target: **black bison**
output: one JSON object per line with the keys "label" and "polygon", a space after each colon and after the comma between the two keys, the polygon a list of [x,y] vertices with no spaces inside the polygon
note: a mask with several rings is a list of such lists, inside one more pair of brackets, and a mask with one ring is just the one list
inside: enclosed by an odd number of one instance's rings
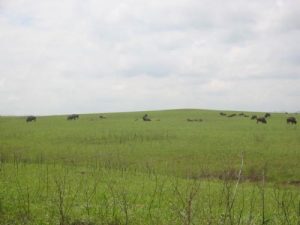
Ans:
{"label": "black bison", "polygon": [[269,113],[267,113],[263,116],[266,118],[271,117],[271,114]]}
{"label": "black bison", "polygon": [[252,115],[251,120],[257,119],[257,116],[256,115]]}
{"label": "black bison", "polygon": [[228,117],[232,117],[236,116],[235,112],[234,114],[228,115]]}
{"label": "black bison", "polygon": [[67,118],[67,120],[74,120],[79,119],[79,115],[77,114],[71,114],[73,115],[69,115]]}
{"label": "black bison", "polygon": [[102,119],[106,119],[106,117],[102,115],[100,115],[99,118]]}
{"label": "black bison", "polygon": [[221,112],[220,113],[221,116],[226,116],[228,114]]}
{"label": "black bison", "polygon": [[29,122],[36,121],[36,117],[34,116],[29,116],[26,118],[26,122]]}
{"label": "black bison", "polygon": [[187,121],[190,122],[202,122],[204,120],[200,119],[192,119],[188,118]]}
{"label": "black bison", "polygon": [[241,116],[244,116],[244,113],[240,113],[237,115]]}
{"label": "black bison", "polygon": [[151,119],[147,116],[149,115],[145,114],[142,119],[144,120],[142,121],[151,121]]}
{"label": "black bison", "polygon": [[286,122],[287,120],[287,124],[291,124],[289,123],[293,124],[297,124],[297,121],[295,117],[291,117],[287,118]]}
{"label": "black bison", "polygon": [[264,124],[268,123],[267,122],[266,118],[264,117],[260,117],[256,119],[257,123],[261,123],[260,122]]}

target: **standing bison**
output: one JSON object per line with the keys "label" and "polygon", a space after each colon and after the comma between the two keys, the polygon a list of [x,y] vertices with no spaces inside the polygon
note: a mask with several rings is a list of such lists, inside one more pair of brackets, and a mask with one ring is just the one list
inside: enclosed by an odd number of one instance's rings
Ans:
{"label": "standing bison", "polygon": [[29,116],[26,118],[26,122],[29,122],[36,121],[36,117],[34,116]]}
{"label": "standing bison", "polygon": [[261,123],[266,124],[267,122],[265,118],[266,117],[260,117],[256,119],[257,123]]}
{"label": "standing bison", "polygon": [[79,119],[79,115],[77,114],[71,114],[73,115],[69,115],[67,118],[67,120],[74,120]]}
{"label": "standing bison", "polygon": [[295,117],[290,117],[288,118],[287,118],[286,122],[287,120],[287,124],[297,124],[297,121]]}

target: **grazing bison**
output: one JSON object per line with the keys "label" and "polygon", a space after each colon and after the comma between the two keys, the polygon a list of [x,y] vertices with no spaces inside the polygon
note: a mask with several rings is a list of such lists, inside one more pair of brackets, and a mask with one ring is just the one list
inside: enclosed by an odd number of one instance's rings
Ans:
{"label": "grazing bison", "polygon": [[271,117],[271,114],[270,113],[266,113],[264,117],[266,118]]}
{"label": "grazing bison", "polygon": [[228,117],[232,117],[236,116],[235,112],[234,114],[228,115]]}
{"label": "grazing bison", "polygon": [[142,121],[151,121],[151,119],[147,116],[149,115],[145,114],[142,119],[144,120]]}
{"label": "grazing bison", "polygon": [[74,120],[79,119],[79,115],[77,114],[71,114],[73,115],[69,115],[67,118],[67,120]]}
{"label": "grazing bison", "polygon": [[29,122],[36,121],[36,117],[34,116],[29,116],[26,118],[26,122]]}
{"label": "grazing bison", "polygon": [[287,118],[286,122],[287,120],[287,124],[291,124],[289,123],[293,124],[297,124],[297,121],[295,117],[291,117]]}
{"label": "grazing bison", "polygon": [[100,115],[99,118],[102,119],[106,119],[106,117],[102,115]]}
{"label": "grazing bison", "polygon": [[257,119],[257,116],[256,115],[252,115],[251,120]]}
{"label": "grazing bison", "polygon": [[188,118],[187,121],[190,122],[202,122],[204,120],[200,119],[192,119]]}
{"label": "grazing bison", "polygon": [[260,123],[266,124],[267,122],[265,117],[260,117],[256,119],[257,123],[262,122]]}
{"label": "grazing bison", "polygon": [[226,116],[228,114],[221,112],[220,113],[221,116]]}

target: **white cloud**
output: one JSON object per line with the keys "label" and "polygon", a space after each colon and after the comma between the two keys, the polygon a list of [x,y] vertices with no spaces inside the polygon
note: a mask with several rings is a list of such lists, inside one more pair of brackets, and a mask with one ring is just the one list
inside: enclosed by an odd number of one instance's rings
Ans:
{"label": "white cloud", "polygon": [[286,110],[295,111],[300,109],[298,89],[300,89],[300,44],[300,3],[295,0],[237,1],[179,0],[151,1],[129,0],[122,1],[118,0],[107,1],[97,0],[47,0],[43,1],[5,0],[0,3],[0,94],[0,114],[50,114],[78,112],[123,111],[169,108],[215,108],[270,111],[275,110]]}

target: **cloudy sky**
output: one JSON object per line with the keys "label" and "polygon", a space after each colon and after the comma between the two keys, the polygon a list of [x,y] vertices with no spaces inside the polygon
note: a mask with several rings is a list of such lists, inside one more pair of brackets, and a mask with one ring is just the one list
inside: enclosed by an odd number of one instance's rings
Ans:
{"label": "cloudy sky", "polygon": [[300,111],[300,0],[159,0],[42,0],[0,0],[0,114],[22,115],[27,114],[48,114],[102,112],[182,108],[228,109],[260,111]]}

